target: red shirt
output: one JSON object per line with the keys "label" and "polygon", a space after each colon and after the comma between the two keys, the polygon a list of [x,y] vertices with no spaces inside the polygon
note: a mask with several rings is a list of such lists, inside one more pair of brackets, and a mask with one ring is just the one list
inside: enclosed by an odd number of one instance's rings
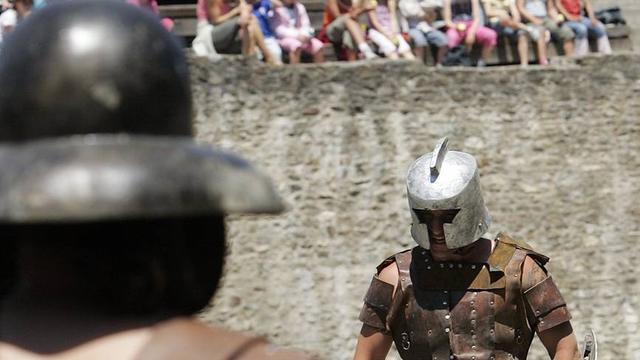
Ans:
{"label": "red shirt", "polygon": [[561,4],[570,15],[579,16],[583,13],[582,12],[583,5],[581,0],[561,0]]}

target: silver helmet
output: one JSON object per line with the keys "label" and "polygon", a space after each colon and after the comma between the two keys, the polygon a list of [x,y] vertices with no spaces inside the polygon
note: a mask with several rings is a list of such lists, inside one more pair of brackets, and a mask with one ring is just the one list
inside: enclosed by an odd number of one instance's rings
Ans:
{"label": "silver helmet", "polygon": [[473,156],[464,152],[448,151],[448,141],[446,137],[439,141],[433,152],[425,154],[413,162],[409,169],[407,179],[407,189],[409,205],[412,218],[411,235],[422,248],[430,249],[428,226],[420,221],[419,210],[446,210],[455,209],[459,210],[452,222],[444,224],[445,239],[447,247],[451,249],[466,246],[478,240],[487,230],[491,221],[481,193],[477,163]]}

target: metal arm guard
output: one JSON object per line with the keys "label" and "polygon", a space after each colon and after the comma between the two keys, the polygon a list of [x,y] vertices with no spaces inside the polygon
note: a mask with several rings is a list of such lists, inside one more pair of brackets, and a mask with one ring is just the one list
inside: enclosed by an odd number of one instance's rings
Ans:
{"label": "metal arm guard", "polygon": [[564,322],[568,321],[571,317],[566,307],[566,303],[560,293],[551,276],[545,279],[531,288],[524,292],[525,299],[530,307],[532,312],[535,316],[535,323],[530,325],[535,327],[539,332],[552,328]]}
{"label": "metal arm guard", "polygon": [[381,329],[384,333],[388,333],[387,319],[393,296],[393,286],[381,280],[376,276],[374,276],[364,299],[364,304],[361,312],[359,318],[363,323],[374,328]]}

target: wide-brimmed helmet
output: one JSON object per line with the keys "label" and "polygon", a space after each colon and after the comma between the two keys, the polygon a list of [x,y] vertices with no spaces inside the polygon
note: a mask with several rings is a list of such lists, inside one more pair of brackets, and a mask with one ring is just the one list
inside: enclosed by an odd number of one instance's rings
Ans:
{"label": "wide-brimmed helmet", "polygon": [[130,5],[114,1],[80,1],[57,2],[31,14],[6,38],[0,53],[0,211],[0,223],[78,222],[117,219],[185,216],[213,214],[279,212],[283,207],[268,178],[238,156],[196,143],[192,140],[191,95],[188,69],[183,50],[174,36],[166,31],[155,17]]}

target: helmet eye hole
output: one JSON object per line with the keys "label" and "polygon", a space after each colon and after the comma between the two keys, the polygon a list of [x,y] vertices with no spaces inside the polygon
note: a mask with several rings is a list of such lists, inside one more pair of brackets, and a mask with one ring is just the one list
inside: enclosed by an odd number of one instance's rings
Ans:
{"label": "helmet eye hole", "polygon": [[413,209],[420,222],[430,227],[432,224],[437,223],[439,224],[452,223],[457,215],[461,209],[430,210],[428,209]]}

